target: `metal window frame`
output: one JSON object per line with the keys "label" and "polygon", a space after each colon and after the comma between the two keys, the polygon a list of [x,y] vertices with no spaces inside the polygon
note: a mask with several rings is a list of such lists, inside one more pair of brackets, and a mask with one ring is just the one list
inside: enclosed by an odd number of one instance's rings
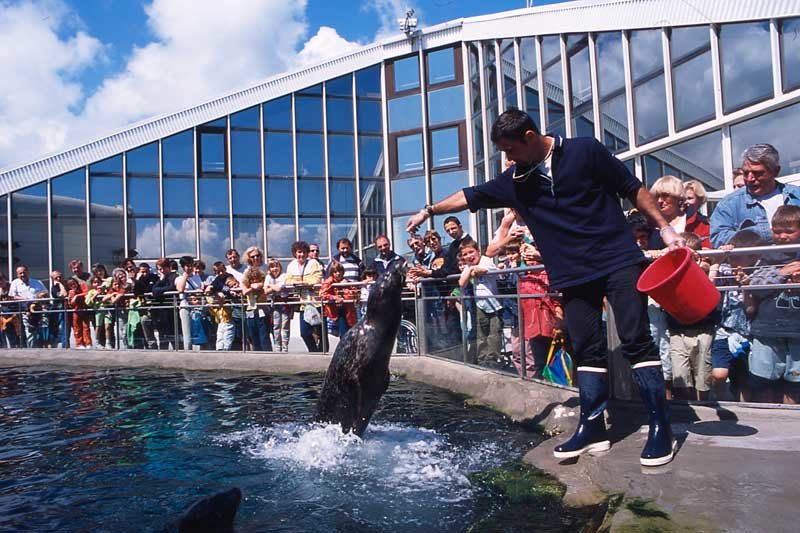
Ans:
{"label": "metal window frame", "polygon": [[[87,261],[91,266],[92,260],[91,220],[91,200],[89,164],[84,167],[84,176],[85,198],[86,205],[85,207],[86,225],[87,247],[86,253]],[[121,157],[122,163],[122,175],[124,180],[126,168],[126,158],[124,152]],[[126,241],[126,231],[124,228],[123,233],[123,237]],[[48,218],[52,219],[51,213],[48,213]],[[125,250],[125,256],[127,256],[127,247]],[[123,203],[126,199],[123,194]],[[52,272],[52,259],[50,272]],[[128,211],[125,208],[123,212]]]}
{"label": "metal window frame", "polygon": [[[355,71],[351,75],[351,94],[353,121],[353,144],[354,148],[353,155],[354,159],[355,191],[356,221],[357,226],[356,237],[357,242],[353,245],[358,251],[359,258],[363,256],[363,238],[361,208],[360,153],[359,144],[358,111],[358,102],[357,85]],[[335,254],[331,249],[331,258]]]}
{"label": "metal window frame", "polygon": [[163,177],[163,150],[162,145],[163,139],[159,139],[157,144],[158,154],[158,181],[159,199],[160,243],[160,257],[166,257],[165,250],[164,206]]}
{"label": "metal window frame", "polygon": [[326,230],[327,248],[329,257],[333,256],[331,245],[331,224],[330,201],[330,181],[328,153],[328,138],[327,115],[327,81],[322,83],[322,114],[323,144],[323,169],[325,208]]}
{"label": "metal window frame", "polygon": [[261,202],[262,208],[261,212],[262,230],[262,244],[265,255],[268,253],[267,242],[266,203],[266,174],[265,169],[266,159],[265,151],[264,112],[264,108],[263,104],[259,104],[259,135],[260,167],[261,189]]}
{"label": "metal window frame", "polygon": [[293,169],[294,201],[295,236],[295,241],[299,240],[299,221],[298,174],[297,167],[298,163],[297,146],[296,106],[296,93],[291,93],[291,123],[292,133]]}

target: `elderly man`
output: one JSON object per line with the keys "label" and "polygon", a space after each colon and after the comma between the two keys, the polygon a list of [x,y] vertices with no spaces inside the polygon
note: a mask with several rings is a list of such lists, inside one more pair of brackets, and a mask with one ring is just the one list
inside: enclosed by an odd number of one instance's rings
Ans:
{"label": "elderly man", "polygon": [[378,254],[373,260],[370,267],[375,269],[379,275],[392,268],[405,267],[407,263],[405,259],[393,251],[390,241],[385,235],[379,235],[374,242]]}
{"label": "elderly man", "polygon": [[[19,265],[15,271],[17,277],[11,282],[9,290],[9,297],[18,300],[32,300],[36,298],[36,294],[42,291],[48,292],[46,288],[38,279],[30,278],[27,265]],[[29,313],[22,313],[22,319],[24,330],[26,337],[26,343],[29,348],[35,347],[37,336],[38,325],[31,322]]]}
{"label": "elderly man", "polygon": [[733,235],[739,230],[749,227],[756,231],[769,242],[773,241],[771,229],[771,218],[780,205],[800,205],[800,186],[780,183],[776,179],[781,169],[778,151],[770,144],[757,144],[746,149],[742,155],[743,164],[741,168],[745,181],[745,186],[730,193],[718,204],[711,217],[711,240],[714,248],[728,243]]}

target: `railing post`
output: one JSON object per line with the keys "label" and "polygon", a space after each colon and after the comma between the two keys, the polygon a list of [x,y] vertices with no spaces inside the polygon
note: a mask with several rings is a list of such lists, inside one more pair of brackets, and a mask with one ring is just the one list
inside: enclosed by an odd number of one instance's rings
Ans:
{"label": "railing post", "polygon": [[[424,285],[419,281],[414,285],[415,307],[415,319],[417,331],[417,355],[421,355],[423,351],[428,352],[427,337],[427,329],[424,294],[425,294]],[[423,320],[419,320],[421,316]]]}
{"label": "railing post", "polygon": [[178,335],[179,327],[180,329],[177,301],[177,294],[173,294],[172,299],[173,323],[173,336],[172,340],[173,346],[173,351],[178,351]]}
{"label": "railing post", "polygon": [[517,277],[517,282],[515,285],[517,308],[517,333],[519,350],[520,370],[520,376],[523,380],[527,377],[526,360],[526,347],[527,343],[524,332],[524,313],[522,305],[522,300],[520,296],[519,285],[520,278],[518,274],[511,274]]}
{"label": "railing post", "polygon": [[462,288],[459,292],[460,312],[460,316],[462,339],[462,362],[467,363],[468,355],[468,331],[466,317],[466,307],[464,301],[464,289]]}

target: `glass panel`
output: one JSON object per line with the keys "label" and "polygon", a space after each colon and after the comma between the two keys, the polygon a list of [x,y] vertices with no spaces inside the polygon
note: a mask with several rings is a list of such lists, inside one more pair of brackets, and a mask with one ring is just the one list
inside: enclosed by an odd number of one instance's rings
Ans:
{"label": "glass panel", "polygon": [[355,215],[356,207],[355,180],[332,180],[329,182],[330,192],[330,203],[331,215]]}
{"label": "glass panel", "polygon": [[512,107],[517,107],[516,75],[515,58],[513,40],[506,39],[502,41],[500,46],[501,54],[501,69],[503,84],[504,103],[505,108]]}
{"label": "glass panel", "polygon": [[520,51],[523,86],[523,108],[534,120],[538,125],[539,121],[539,108],[538,75],[535,42],[535,38],[525,38],[520,41]]}
{"label": "glass panel", "polygon": [[390,131],[393,132],[421,128],[422,126],[421,101],[419,93],[389,101],[389,121]]}
{"label": "glass panel", "polygon": [[770,55],[770,35],[769,22],[764,22],[725,24],[721,26],[719,39],[723,88],[723,111],[727,113],[773,96],[772,69]]}
{"label": "glass panel", "polygon": [[481,113],[481,91],[479,67],[478,49],[475,43],[470,43],[468,48],[470,71],[471,113]]}
{"label": "glass panel", "polygon": [[732,150],[734,166],[741,166],[741,153],[749,146],[760,143],[767,143],[772,145],[779,151],[781,167],[780,176],[800,173],[800,138],[796,135],[787,135],[787,132],[795,131],[800,120],[800,104],[795,104],[731,126]]}
{"label": "glass panel", "polygon": [[[193,175],[194,170],[193,135],[192,131],[187,131],[168,137],[162,140],[162,147],[163,169],[164,176],[174,174]],[[130,159],[129,155],[128,162],[128,171],[131,172]]]}
{"label": "glass panel", "polygon": [[296,129],[302,130],[322,131],[322,101],[321,97],[311,96],[301,96],[297,95],[295,99],[296,111]]}
{"label": "glass panel", "polygon": [[267,254],[272,257],[291,257],[291,246],[295,239],[295,223],[293,218],[267,218]]}
{"label": "glass panel", "polygon": [[265,133],[265,174],[273,176],[293,176],[293,156],[292,137],[290,133]]}
{"label": "glass panel", "polygon": [[200,173],[223,173],[226,171],[225,162],[225,133],[210,133],[204,132],[200,134],[200,147],[201,151],[200,158]]}
{"label": "glass panel", "polygon": [[260,176],[261,159],[260,144],[260,134],[256,131],[239,131],[233,130],[231,133],[231,143],[232,173],[235,175],[245,175]]}
{"label": "glass panel", "polygon": [[645,166],[644,164],[645,178],[645,186],[649,189],[656,180],[664,175],[662,165],[660,160],[650,155],[644,157]]}
{"label": "glass panel", "polygon": [[261,195],[262,197],[261,183],[261,179],[254,179],[232,178],[232,193],[233,215],[261,215],[262,208]]}
{"label": "glass panel", "polygon": [[228,180],[221,178],[203,178],[198,181],[198,199],[199,213],[202,215],[218,215],[227,216],[229,211],[228,198]]}
{"label": "glass panel", "polygon": [[574,135],[579,136],[594,136],[592,110],[592,90],[589,58],[588,39],[586,35],[568,35],[567,40],[567,48],[569,79],[571,91]]}
{"label": "glass panel", "polygon": [[376,65],[356,72],[356,95],[360,97],[364,97],[381,98],[381,72],[380,65]]}
{"label": "glass panel", "polygon": [[478,116],[473,118],[473,133],[474,155],[476,164],[484,159],[484,144],[482,122],[482,118]]}
{"label": "glass panel", "polygon": [[270,101],[263,104],[264,118],[264,125],[265,129],[292,130],[291,115],[291,100],[290,96],[285,96],[274,100]]}
{"label": "glass panel", "polygon": [[419,210],[420,200],[426,198],[425,184],[425,180],[424,176],[417,176],[417,177],[394,180],[391,182],[392,192],[392,213],[398,214],[405,213],[413,213]]}
{"label": "glass panel", "polygon": [[324,180],[320,179],[306,179],[298,181],[298,207],[300,216],[307,215],[321,215],[326,212],[325,203],[325,187]]}
{"label": "glass panel", "polygon": [[139,218],[129,219],[129,247],[132,252],[131,256],[140,259],[152,259],[161,257],[161,243],[160,220],[153,218]]}
{"label": "glass panel", "polygon": [[394,92],[399,92],[420,87],[419,78],[419,69],[418,56],[415,55],[407,58],[398,60],[393,63],[394,77]]}
{"label": "glass panel", "polygon": [[305,88],[299,91],[298,94],[305,95],[322,95],[322,84],[318,84],[313,86]]}
{"label": "glass panel", "polygon": [[221,261],[225,262],[225,253],[230,247],[229,222],[227,218],[201,218],[199,222],[200,246],[200,257],[208,266],[217,261]]}
{"label": "glass panel", "polygon": [[204,126],[220,128],[225,128],[226,126],[226,118],[223,117],[204,124]]}
{"label": "glass panel", "polygon": [[[334,246],[337,241],[342,238],[349,238],[354,244],[354,246],[358,246],[357,221],[353,218],[331,218],[331,235]],[[358,255],[358,249],[354,252]]]}
{"label": "glass panel", "polygon": [[361,256],[362,260],[367,261],[375,256],[374,241],[376,237],[386,233],[387,229],[385,211],[385,185],[383,181],[371,180],[361,180],[360,188],[361,229],[364,246]]}
{"label": "glass panel", "polygon": [[265,181],[266,191],[266,206],[268,214],[279,214],[294,215],[294,182],[290,179],[268,179]]}
{"label": "glass panel", "polygon": [[183,215],[193,217],[195,212],[194,197],[195,193],[194,188],[194,178],[173,178],[164,178],[163,182],[164,192],[164,215]]}
{"label": "glass panel", "polygon": [[661,30],[641,30],[631,32],[630,38],[631,52],[631,62],[634,90],[634,115],[638,143],[643,143],[667,134],[666,94],[663,69],[662,36]]}
{"label": "glass panel", "polygon": [[8,263],[8,227],[7,196],[5,195],[0,196],[0,272],[4,272],[9,280],[10,278],[10,274],[7,267]]}
{"label": "glass panel", "polygon": [[438,168],[447,166],[460,165],[459,132],[459,128],[447,128],[447,129],[432,131],[431,136],[432,141],[431,144],[433,168]]}
{"label": "glass panel", "polygon": [[[86,193],[85,173],[82,168],[67,174],[53,179],[51,183],[52,235],[52,254],[53,268],[60,269],[66,269],[71,259],[78,258],[86,263],[87,259]],[[123,235],[119,234],[116,239],[116,248],[120,250],[124,249],[123,240]]]}
{"label": "glass panel", "polygon": [[544,73],[545,93],[547,97],[547,110],[548,116],[547,133],[557,133],[563,136],[566,135],[564,111],[563,83],[560,59],[560,38],[556,36],[547,36],[542,39],[543,69]]}
{"label": "glass panel", "polygon": [[462,120],[464,119],[464,101],[463,86],[460,85],[434,91],[428,92],[429,125]]}
{"label": "glass panel", "polygon": [[[91,230],[91,255],[94,261],[98,261],[108,265],[113,263],[120,250],[124,251],[124,236],[123,181],[120,177],[95,176],[90,173],[90,179],[89,183],[91,204],[90,203]],[[133,231],[129,231],[129,239],[134,239]],[[135,248],[131,243],[130,248]]]}
{"label": "glass panel", "polygon": [[800,86],[800,18],[781,20],[780,23],[781,55],[782,65],[783,91],[787,92]]}
{"label": "glass panel", "polygon": [[259,128],[260,119],[258,106],[255,106],[231,115],[231,128],[252,128],[256,129]]}
{"label": "glass panel", "polygon": [[422,134],[416,134],[403,137],[397,137],[397,149],[398,173],[420,171],[423,169],[423,157]]}
{"label": "glass panel", "polygon": [[379,137],[359,136],[359,168],[361,176],[383,176],[383,139]]}
{"label": "glass panel", "polygon": [[628,148],[628,123],[624,82],[624,71],[621,33],[617,32],[599,33],[596,38],[596,45],[598,72],[598,92],[600,101],[601,123],[603,130],[603,141],[607,148],[615,153]]}
{"label": "glass panel", "polygon": [[329,176],[354,176],[355,171],[354,166],[354,154],[353,139],[352,135],[329,135],[328,140]]}
{"label": "glass panel", "polygon": [[427,54],[427,68],[428,84],[432,85],[449,81],[456,80],[455,56],[453,47],[441,50],[431,52]]}
{"label": "glass panel", "polygon": [[701,182],[709,192],[724,189],[724,180],[721,131],[716,131],[651,154],[657,159],[664,163],[664,173],[679,177],[684,181],[695,179]]}
{"label": "glass panel", "polygon": [[322,134],[297,134],[297,166],[298,164],[297,173],[298,177],[313,176],[324,176],[324,161],[323,138]]}
{"label": "glass panel", "polygon": [[677,28],[673,29],[670,41],[672,50],[673,74],[673,89],[675,102],[676,128],[680,130],[715,117],[712,68],[709,31],[708,27]]}
{"label": "glass panel", "polygon": [[186,255],[194,257],[196,253],[196,243],[195,220],[193,216],[184,218],[165,218],[164,223],[164,234],[165,256],[170,257],[178,257]]}
{"label": "glass panel", "polygon": [[130,177],[127,179],[128,189],[128,207],[132,215],[160,215],[159,198],[159,184],[157,178],[147,177]]}
{"label": "glass panel", "polygon": [[458,191],[469,185],[468,180],[468,171],[454,171],[456,172],[437,173],[432,175],[432,202],[439,202],[453,193]]}
{"label": "glass panel", "polygon": [[327,243],[327,223],[325,218],[301,218],[299,221],[299,236],[300,240],[304,240],[310,244],[315,243],[319,245],[321,258],[329,255],[329,251]]}
{"label": "glass panel", "polygon": [[233,247],[242,252],[250,246],[257,246],[261,248],[264,242],[263,226],[261,218],[234,217],[233,222],[233,233],[234,243]]}
{"label": "glass panel", "polygon": [[495,61],[495,48],[493,42],[484,42],[484,80],[486,88],[487,107],[495,107],[498,98],[497,81],[497,75]]}
{"label": "glass panel", "polygon": [[134,150],[128,151],[126,155],[126,166],[128,174],[135,173],[157,175],[159,170],[158,159],[158,147],[157,143],[151,143]]}
{"label": "glass panel", "polygon": [[327,96],[343,96],[352,97],[352,74],[347,74],[340,77],[326,82],[326,92]]}
{"label": "glass panel", "polygon": [[382,133],[382,128],[381,105],[380,101],[358,99],[357,103],[358,123],[358,128],[360,133]]}
{"label": "glass panel", "polygon": [[353,132],[353,114],[352,99],[336,98],[328,98],[327,103],[327,123],[328,131],[349,132]]}

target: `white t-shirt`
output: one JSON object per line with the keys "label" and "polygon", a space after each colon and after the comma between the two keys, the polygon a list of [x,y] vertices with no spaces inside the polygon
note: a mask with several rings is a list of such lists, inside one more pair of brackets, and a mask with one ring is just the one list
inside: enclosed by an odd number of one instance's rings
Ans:
{"label": "white t-shirt", "polygon": [[772,219],[779,206],[784,205],[784,199],[780,190],[776,187],[772,193],[756,198],[760,205],[765,208],[767,219],[771,227]]}
{"label": "white t-shirt", "polygon": [[226,271],[234,277],[238,283],[242,282],[243,275],[247,267],[243,264],[240,264],[240,267],[238,269],[233,267],[230,265],[226,265]]}
{"label": "white t-shirt", "polygon": [[[476,299],[476,306],[487,313],[492,313],[499,310],[503,307],[498,300],[490,297],[498,294],[497,282],[498,276],[487,274],[473,278],[474,292]],[[482,255],[477,266],[484,268],[489,272],[498,270],[491,258]]]}

